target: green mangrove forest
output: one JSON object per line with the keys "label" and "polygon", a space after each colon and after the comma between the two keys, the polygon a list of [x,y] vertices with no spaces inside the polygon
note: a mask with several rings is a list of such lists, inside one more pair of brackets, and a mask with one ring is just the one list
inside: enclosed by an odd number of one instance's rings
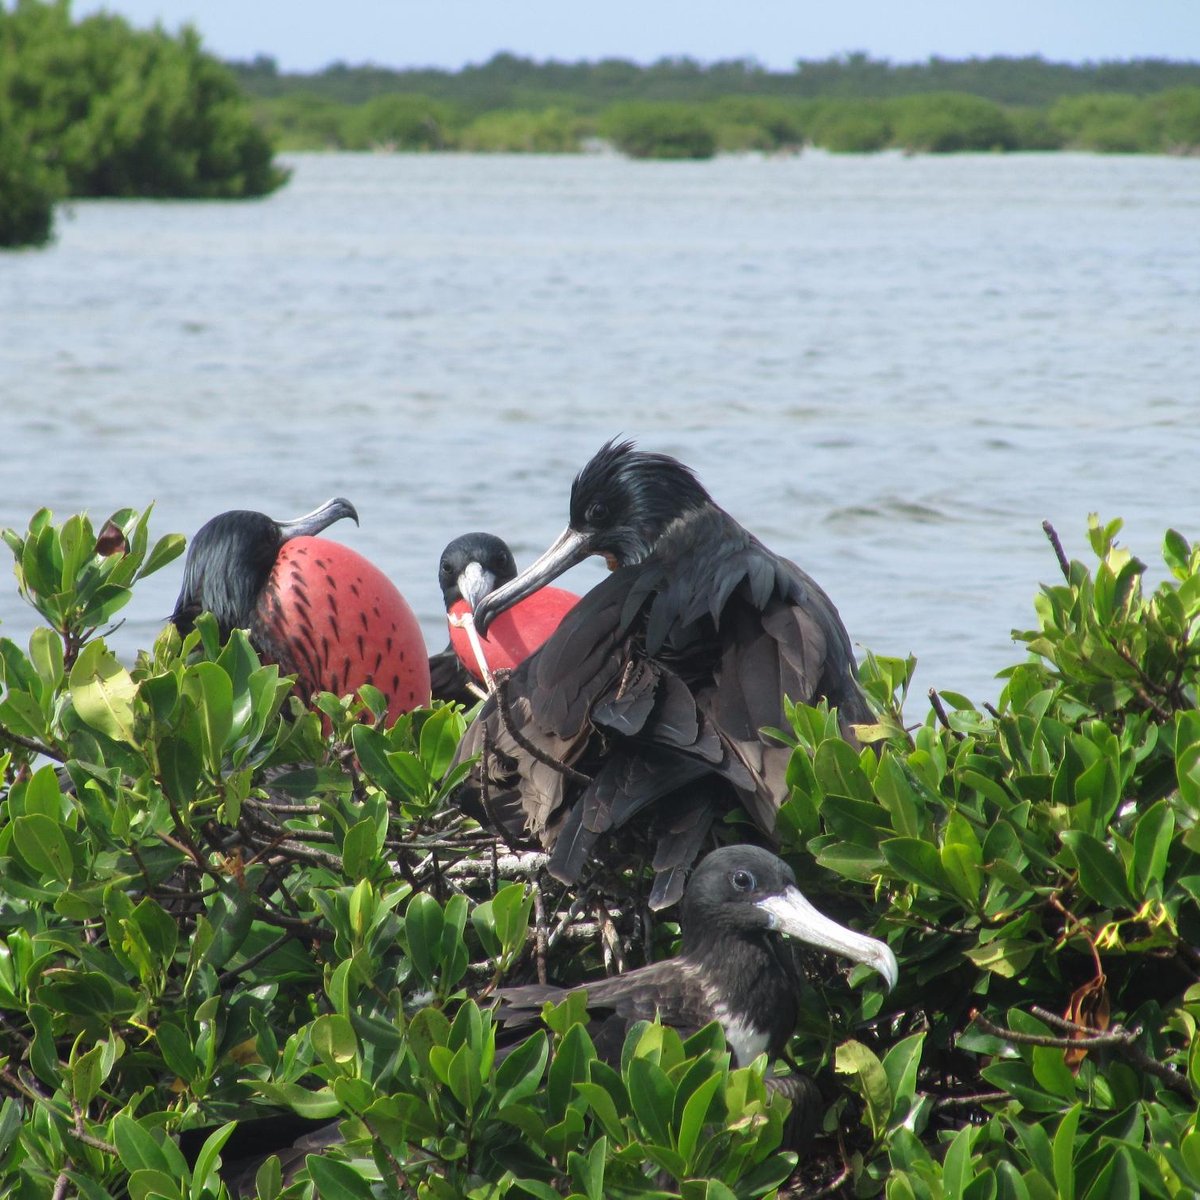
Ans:
{"label": "green mangrove forest", "polygon": [[1200,64],[1151,61],[1073,66],[1030,58],[896,65],[857,55],[821,62],[799,62],[793,72],[772,72],[744,61],[707,65],[672,59],[645,67],[618,60],[576,64],[540,63],[501,53],[485,64],[452,72],[335,66],[313,75],[282,74],[268,57],[232,66],[262,122],[283,148],[365,150],[374,148],[558,153],[582,151],[592,139],[603,139],[634,158],[705,158],[719,152],[795,152],[809,145],[840,153],[861,153],[893,148],[909,152],[1075,149],[1106,152],[1192,153],[1200,146]]}
{"label": "green mangrove forest", "polygon": [[[912,696],[913,660],[867,657],[862,676],[876,718],[854,750],[825,709],[793,706],[777,736],[793,748],[777,841],[813,902],[892,946],[900,967],[893,992],[820,958],[812,963],[789,1058],[819,1084],[824,1119],[800,1161],[782,1142],[788,1100],[765,1085],[766,1059],[733,1069],[717,1024],[686,1040],[653,1022],[632,1027],[618,1064],[598,1059],[577,999],[545,1010],[543,1027],[499,1063],[489,995],[498,982],[528,979],[537,962],[559,983],[603,975],[602,943],[621,946],[629,964],[672,954],[677,926],[632,920],[648,880],[636,871],[603,864],[577,896],[527,865],[454,807],[452,757],[466,718],[456,705],[415,711],[387,725],[381,693],[319,697],[310,711],[236,629],[224,644],[208,616],[182,641],[172,625],[128,664],[107,649],[104,633],[143,579],[181,554],[182,536],[150,537],[150,513],[122,510],[97,531],[87,517],[36,513],[26,531],[4,531],[20,592],[35,614],[31,636],[0,638],[0,1193],[15,1200],[224,1200],[221,1156],[237,1120],[268,1111],[341,1122],[342,1143],[306,1157],[289,1185],[275,1156],[261,1164],[250,1191],[258,1197],[585,1200],[753,1200],[758,1197],[886,1196],[888,1200],[1175,1200],[1200,1194],[1200,550],[1168,530],[1152,588],[1144,564],[1117,540],[1121,522],[1090,522],[1087,561],[1070,560],[1054,534],[1019,658],[984,704],[948,689]],[[176,1138],[198,1130],[186,1159]]]}
{"label": "green mangrove forest", "polygon": [[63,198],[105,196],[240,198],[267,195],[288,177],[272,158],[276,151],[420,151],[580,153],[604,142],[634,158],[703,159],[722,152],[794,153],[812,145],[835,153],[1080,150],[1109,153],[1192,154],[1200,147],[1200,64],[1162,60],[1066,64],[1030,57],[896,64],[853,54],[775,72],[741,59],[708,64],[670,58],[645,67],[622,60],[542,64],[507,53],[457,71],[334,65],[310,75],[281,72],[270,57],[223,65],[204,51],[197,31],[139,30],[106,13],[72,21],[69,0],[0,0],[0,247],[42,244],[51,236],[54,204]]}

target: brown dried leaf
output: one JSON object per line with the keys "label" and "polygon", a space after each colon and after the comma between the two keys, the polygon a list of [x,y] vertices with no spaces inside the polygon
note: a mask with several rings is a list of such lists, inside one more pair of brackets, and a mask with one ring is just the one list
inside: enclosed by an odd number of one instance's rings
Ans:
{"label": "brown dried leaf", "polygon": [[[1083,984],[1072,994],[1064,1017],[1073,1023],[1102,1034],[1108,1030],[1110,1022],[1110,1004],[1106,986],[1106,975],[1100,974]],[[1088,1052],[1086,1048],[1080,1047],[1064,1051],[1065,1063],[1076,1074]],[[1087,1035],[1073,1031],[1069,1036],[1073,1039],[1082,1039]]]}

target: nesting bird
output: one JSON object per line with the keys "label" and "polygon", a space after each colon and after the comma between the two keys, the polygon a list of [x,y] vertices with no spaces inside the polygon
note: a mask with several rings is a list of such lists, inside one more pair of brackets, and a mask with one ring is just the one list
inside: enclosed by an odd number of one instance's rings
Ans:
{"label": "nesting bird", "polygon": [[577,595],[554,587],[543,588],[505,612],[492,625],[486,637],[472,638],[467,626],[473,610],[488,593],[512,580],[518,572],[509,546],[496,535],[475,531],[456,538],[445,547],[440,558],[438,577],[448,619],[450,643],[445,650],[429,659],[433,698],[473,705],[480,698],[479,685],[487,682],[491,671],[511,668],[534,652],[554,631],[567,611],[579,600]]}
{"label": "nesting bird", "polygon": [[785,788],[789,750],[760,731],[785,724],[784,699],[835,706],[845,735],[871,717],[858,683],[850,640],[831,600],[805,571],[767,548],[715,503],[690,469],[670,456],[637,451],[630,442],[609,442],[581,471],[571,487],[569,528],[534,564],[476,604],[476,626],[484,632],[504,611],[591,554],[603,554],[613,571],[575,606],[540,650],[515,669],[500,694],[488,699],[459,749],[459,760],[482,755],[458,796],[465,809],[515,842],[534,841],[551,849],[550,872],[563,882],[574,883],[598,840],[649,808],[655,841],[652,908],[675,902],[715,815],[739,802],[769,838]]}
{"label": "nesting bird", "polygon": [[217,515],[200,528],[188,547],[181,590],[171,620],[183,635],[190,632],[198,615],[207,610],[216,618],[223,640],[235,628],[246,628],[259,655],[297,677],[297,693],[307,702],[317,690],[343,695],[369,682],[387,696],[389,719],[430,701],[428,656],[416,617],[402,595],[380,570],[352,549],[316,536],[339,518],[359,519],[351,502],[337,497],[311,513],[291,521],[277,521],[258,511],[234,510]]}
{"label": "nesting bird", "polygon": [[837,924],[814,908],[798,889],[791,867],[768,850],[748,845],[730,845],[712,851],[697,865],[684,893],[680,918],[681,948],[679,956],[571,989],[535,984],[499,989],[496,1016],[506,1031],[535,1025],[545,1001],[560,1002],[570,990],[585,990],[593,1040],[600,1056],[617,1061],[628,1029],[635,1021],[658,1019],[687,1037],[713,1020],[721,1024],[736,1066],[745,1066],[765,1051],[771,1059],[780,1056],[795,1028],[799,995],[805,985],[795,960],[780,939],[785,936],[866,965],[882,977],[889,990],[898,982],[898,964],[888,945]]}

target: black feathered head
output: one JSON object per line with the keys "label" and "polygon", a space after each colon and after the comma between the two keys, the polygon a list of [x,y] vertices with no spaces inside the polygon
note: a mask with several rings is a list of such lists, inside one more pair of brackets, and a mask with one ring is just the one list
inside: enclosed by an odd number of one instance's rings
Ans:
{"label": "black feathered head", "polygon": [[501,538],[486,532],[474,532],[459,536],[449,543],[442,553],[439,565],[438,579],[447,611],[458,599],[464,599],[472,608],[489,592],[515,578],[517,571],[515,561],[509,547]]}
{"label": "black feathered head", "polygon": [[593,554],[603,554],[613,567],[631,566],[644,560],[672,522],[713,501],[689,468],[670,456],[637,451],[631,441],[608,441],[577,476],[571,488],[569,527],[544,554],[511,582],[486,596],[474,609],[476,625],[484,633],[495,616],[548,583],[574,565]]}
{"label": "black feathered head", "polygon": [[896,983],[899,969],[893,953],[886,944],[838,924],[815,909],[797,888],[792,868],[768,850],[749,845],[734,845],[713,850],[696,868],[684,894],[681,925],[684,954],[703,957],[709,952],[727,953],[729,935],[753,936],[784,935],[864,964],[881,975],[890,990]]}
{"label": "black feathered head", "polygon": [[570,504],[570,528],[587,536],[592,553],[603,553],[620,566],[635,564],[646,557],[669,524],[712,500],[691,469],[670,456],[636,450],[633,441],[609,441],[580,472],[572,486]]}
{"label": "black feathered head", "polygon": [[196,534],[188,547],[181,590],[170,619],[184,636],[190,632],[198,615],[207,610],[215,616],[223,639],[235,628],[249,628],[260,594],[268,581],[282,544],[293,537],[315,535],[339,518],[350,517],[357,523],[359,517],[352,503],[340,497],[331,500],[313,512],[291,521],[280,522],[254,510],[231,510],[209,520]]}

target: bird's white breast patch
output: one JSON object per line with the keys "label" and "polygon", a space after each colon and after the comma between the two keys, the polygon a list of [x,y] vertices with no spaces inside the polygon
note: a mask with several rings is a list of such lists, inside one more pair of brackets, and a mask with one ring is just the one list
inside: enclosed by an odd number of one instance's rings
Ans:
{"label": "bird's white breast patch", "polygon": [[746,1066],[766,1050],[769,1042],[769,1035],[740,1017],[732,1015],[724,1005],[717,1005],[714,1011],[715,1016],[722,1026],[727,1044],[733,1052],[735,1063],[738,1067]]}

